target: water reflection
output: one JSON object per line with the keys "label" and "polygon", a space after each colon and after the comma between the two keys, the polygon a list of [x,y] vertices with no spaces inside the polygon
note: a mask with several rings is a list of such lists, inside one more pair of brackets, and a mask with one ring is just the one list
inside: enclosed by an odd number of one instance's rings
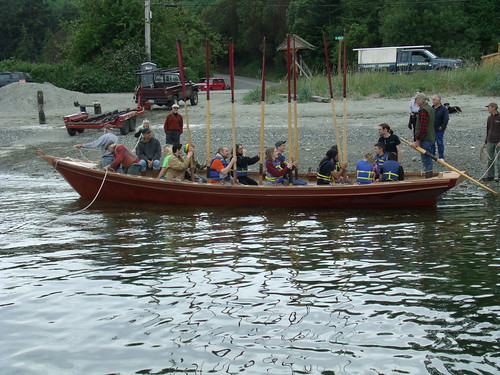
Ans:
{"label": "water reflection", "polygon": [[[498,200],[484,199],[483,193],[466,187],[454,189],[440,200],[438,209],[370,210],[308,210],[220,208],[160,207],[148,204],[98,203],[79,213],[89,202],[79,200],[61,181],[39,181],[27,176],[21,185],[18,179],[3,179],[7,189],[2,193],[2,209],[5,219],[0,232],[1,279],[3,290],[0,300],[3,338],[11,344],[0,349],[6,373],[88,374],[123,373],[152,374],[178,372],[353,374],[380,373],[434,374],[491,373],[499,372],[498,233]],[[21,220],[27,224],[11,231]]]}

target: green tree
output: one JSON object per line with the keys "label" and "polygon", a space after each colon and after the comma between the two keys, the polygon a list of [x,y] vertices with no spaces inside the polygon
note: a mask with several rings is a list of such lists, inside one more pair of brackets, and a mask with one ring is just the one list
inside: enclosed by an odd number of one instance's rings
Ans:
{"label": "green tree", "polygon": [[42,49],[50,23],[50,10],[46,0],[0,0],[0,59],[17,58],[21,58],[30,61],[39,61]]}
{"label": "green tree", "polygon": [[135,1],[119,0],[79,0],[77,4],[80,10],[80,17],[68,25],[69,36],[65,49],[68,57],[76,63],[86,63],[92,61],[95,57],[100,55],[106,50],[110,50],[119,49],[129,44],[143,44],[143,36],[144,24],[143,17],[144,11],[143,4]]}

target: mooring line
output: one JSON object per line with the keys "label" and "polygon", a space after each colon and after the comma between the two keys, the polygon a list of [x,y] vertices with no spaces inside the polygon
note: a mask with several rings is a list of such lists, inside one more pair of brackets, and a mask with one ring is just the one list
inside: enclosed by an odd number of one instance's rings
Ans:
{"label": "mooring line", "polygon": [[[106,180],[108,173],[108,169],[106,169],[101,185],[92,201],[85,207],[84,208],[74,212],[64,215],[62,216],[67,216],[74,215],[87,209],[95,202],[101,191]],[[17,226],[9,228],[8,230],[2,232],[1,234],[5,234],[20,228],[28,224],[28,221]],[[54,219],[47,222],[45,223],[48,224],[54,222],[60,219],[61,217],[58,217]],[[55,166],[57,170],[57,164],[59,160],[56,160],[56,164]]]}

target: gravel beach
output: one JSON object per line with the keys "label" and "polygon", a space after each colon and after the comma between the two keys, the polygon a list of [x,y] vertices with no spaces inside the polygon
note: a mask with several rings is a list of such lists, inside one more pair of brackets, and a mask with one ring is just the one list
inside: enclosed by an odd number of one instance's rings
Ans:
{"label": "gravel beach", "polygon": [[[73,137],[68,135],[61,117],[79,111],[73,103],[91,104],[95,100],[100,101],[103,112],[136,107],[132,93],[104,94],[85,94],[61,89],[50,84],[16,83],[0,88],[0,154],[3,171],[44,175],[52,169],[34,155],[33,151],[38,148],[47,154],[80,158],[84,156],[92,160],[100,160],[99,150],[79,150],[72,148],[74,144],[90,142],[102,134],[100,130],[87,130]],[[474,178],[482,177],[486,167],[486,154],[480,150],[485,137],[487,112],[485,105],[499,98],[468,96],[443,96],[443,101],[462,108],[462,114],[451,114],[448,128],[445,134],[445,160],[450,164],[469,173]],[[369,98],[362,100],[348,100],[346,117],[348,157],[351,168],[367,152],[373,152],[373,145],[378,139],[377,125],[384,122],[390,125],[395,134],[411,140],[411,132],[407,127],[409,98],[395,99]],[[299,154],[300,170],[315,170],[319,161],[327,149],[336,143],[332,107],[329,101],[325,103],[318,102],[298,103]],[[242,100],[246,90],[235,90],[235,115],[237,142],[243,143],[251,156],[259,153],[261,114],[260,103],[245,105]],[[211,155],[219,145],[230,145],[232,141],[232,113],[230,91],[211,92],[210,109],[211,117]],[[287,102],[265,105],[265,147],[272,146],[278,140],[288,140]],[[189,126],[192,141],[197,147],[197,156],[200,161],[206,159],[206,121],[207,103],[205,93],[201,93],[198,106],[188,106]],[[137,121],[148,118],[151,122],[156,136],[164,145],[163,121],[170,110],[155,106]],[[418,172],[422,170],[420,154],[403,144],[403,166],[407,172]],[[37,91],[44,91],[46,124],[38,125]],[[335,100],[337,120],[341,130],[344,122],[342,100]],[[124,136],[115,130],[123,144],[134,148],[136,140],[132,133]],[[180,142],[187,143],[187,129],[186,128]],[[179,111],[185,118],[186,114],[183,102]],[[443,166],[435,164],[435,171],[445,170]]]}

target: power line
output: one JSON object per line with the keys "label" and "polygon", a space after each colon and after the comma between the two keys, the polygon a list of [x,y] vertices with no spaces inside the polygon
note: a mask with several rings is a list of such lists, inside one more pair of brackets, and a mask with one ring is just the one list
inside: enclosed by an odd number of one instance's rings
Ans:
{"label": "power line", "polygon": [[[470,0],[416,0],[414,1],[409,1],[385,3],[378,3],[374,2],[366,3],[340,4],[298,4],[295,2],[291,2],[288,4],[264,4],[256,5],[239,3],[234,5],[237,7],[260,8],[282,8],[287,7],[312,8],[329,8],[352,7],[384,7],[405,6],[416,5],[439,4],[464,3]],[[181,4],[161,2],[151,2],[151,5],[157,5],[176,8],[203,7],[214,7],[225,6],[228,4]]]}

